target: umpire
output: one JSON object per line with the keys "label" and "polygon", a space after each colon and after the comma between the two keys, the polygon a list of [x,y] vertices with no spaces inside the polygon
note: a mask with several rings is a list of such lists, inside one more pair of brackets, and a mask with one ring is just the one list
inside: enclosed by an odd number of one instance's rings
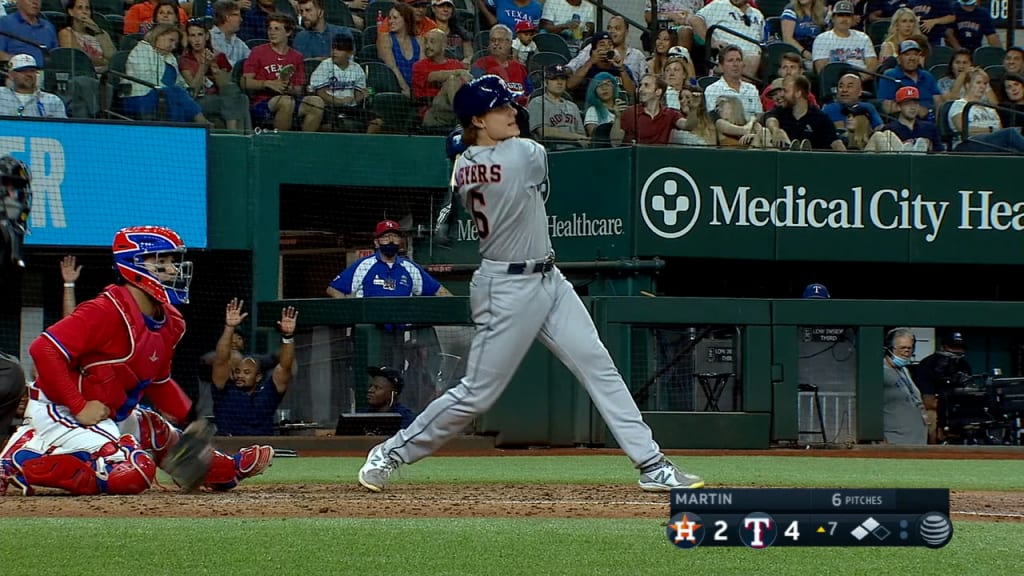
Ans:
{"label": "umpire", "polygon": [[965,357],[966,343],[962,332],[953,330],[941,335],[941,349],[926,357],[914,369],[913,378],[921,393],[928,423],[928,440],[930,444],[938,443],[944,441],[944,428],[947,424],[946,419],[948,396],[951,390],[963,386],[973,372]]}
{"label": "umpire", "polygon": [[19,406],[25,387],[25,376],[18,359],[13,356],[0,352],[0,448],[4,445],[11,432],[11,426]]}

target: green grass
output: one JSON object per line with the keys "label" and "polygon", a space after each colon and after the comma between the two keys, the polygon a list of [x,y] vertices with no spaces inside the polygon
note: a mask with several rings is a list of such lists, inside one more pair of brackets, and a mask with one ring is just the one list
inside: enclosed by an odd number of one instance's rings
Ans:
{"label": "green grass", "polygon": [[4,575],[41,574],[109,575],[126,573],[198,576],[207,575],[434,574],[514,575],[579,574],[651,575],[662,574],[867,574],[1013,574],[1019,570],[1019,548],[1024,536],[1024,524],[958,523],[953,541],[943,549],[903,548],[811,549],[674,549],[657,522],[638,520],[411,519],[407,520],[247,520],[35,519],[0,523],[0,543]]}
{"label": "green grass", "polygon": [[[674,459],[681,467],[701,475],[713,486],[844,487],[887,488],[936,487],[964,490],[1024,491],[1024,460],[912,460],[810,457],[727,456],[680,458]],[[626,484],[637,481],[637,473],[624,456],[532,456],[528,457],[434,457],[400,469],[399,483],[509,483]],[[363,458],[302,458],[292,459],[278,458],[266,474],[248,481],[252,483],[353,483]]]}
{"label": "green grass", "polygon": [[[658,520],[476,518],[472,519],[409,518],[405,519],[224,519],[60,518],[0,519],[0,575],[109,575],[121,572],[178,576],[270,574],[274,576],[336,574],[412,574],[533,575],[562,574],[707,574],[718,576],[737,574],[864,574],[993,575],[1018,573],[1024,523],[956,522],[954,540],[944,549],[904,548],[776,548],[760,551],[739,548],[680,550],[670,545]],[[1024,461],[967,460],[916,460],[750,456],[677,458],[679,464],[705,476],[712,485],[733,486],[870,487],[947,487],[959,490],[1024,491]],[[604,483],[630,485],[638,476],[624,456],[434,458],[402,469],[401,483],[466,484]],[[282,458],[265,475],[247,481],[252,484],[353,483],[362,458]]]}

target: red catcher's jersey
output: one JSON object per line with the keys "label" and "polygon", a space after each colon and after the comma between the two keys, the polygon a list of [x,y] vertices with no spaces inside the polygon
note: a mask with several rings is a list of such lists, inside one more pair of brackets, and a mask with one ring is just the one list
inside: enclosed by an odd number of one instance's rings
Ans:
{"label": "red catcher's jersey", "polygon": [[164,320],[159,327],[151,330],[127,287],[110,285],[97,297],[78,306],[72,314],[53,325],[34,341],[30,349],[38,374],[35,386],[42,391],[51,402],[68,407],[74,413],[80,412],[89,400],[100,400],[111,410],[112,418],[118,421],[126,417],[145,394],[156,409],[178,423],[184,422],[192,403],[171,377],[170,373],[174,350],[186,330],[181,314],[172,306],[162,305]]}

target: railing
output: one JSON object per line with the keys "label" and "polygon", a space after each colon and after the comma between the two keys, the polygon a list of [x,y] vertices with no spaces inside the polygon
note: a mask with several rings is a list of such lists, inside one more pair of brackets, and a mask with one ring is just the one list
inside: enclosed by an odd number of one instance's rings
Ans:
{"label": "railing", "polygon": [[832,444],[840,444],[856,441],[856,392],[818,392],[817,396],[820,402],[821,418],[825,425],[824,438],[820,429],[818,407],[815,403],[815,394],[811,392],[798,392],[798,408],[799,430],[803,431],[799,436],[800,445],[814,444],[823,441]]}

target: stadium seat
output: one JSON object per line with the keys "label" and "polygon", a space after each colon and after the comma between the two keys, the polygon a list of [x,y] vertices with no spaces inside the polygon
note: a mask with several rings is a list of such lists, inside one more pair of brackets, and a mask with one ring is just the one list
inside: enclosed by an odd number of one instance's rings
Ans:
{"label": "stadium seat", "polygon": [[79,49],[71,48],[57,48],[50,51],[45,63],[44,90],[62,95],[68,88],[68,83],[72,77],[83,76],[96,77],[96,71],[89,56]]}
{"label": "stadium seat", "polygon": [[714,76],[705,76],[697,79],[698,86],[701,91],[705,91],[710,85],[718,81],[720,77]]}
{"label": "stadium seat", "polygon": [[490,30],[482,30],[475,35],[474,42],[474,48],[478,51],[485,50],[489,50],[489,42]]}
{"label": "stadium seat", "polygon": [[786,53],[791,53],[800,54],[800,50],[789,44],[782,42],[774,42],[765,46],[762,59],[762,65],[764,68],[764,75],[762,79],[763,84],[769,82],[776,77],[782,56]]}
{"label": "stadium seat", "polygon": [[383,120],[383,131],[390,133],[407,134],[411,132],[418,121],[415,105],[412,99],[400,93],[387,92],[374,95],[372,107],[374,112]]}
{"label": "stadium seat", "polygon": [[40,10],[44,12],[53,11],[59,12],[63,14],[65,13],[62,1],[60,0],[42,0]]}
{"label": "stadium seat", "polygon": [[349,7],[340,0],[324,0],[325,18],[327,22],[333,24],[355,29],[355,23]]}
{"label": "stadium seat", "polygon": [[936,64],[928,68],[929,72],[938,80],[946,76],[948,72],[948,64],[943,63],[941,64]]}
{"label": "stadium seat", "polygon": [[942,104],[936,114],[936,122],[940,138],[946,146],[948,151],[952,149],[954,139],[958,136],[959,131],[949,124],[948,113],[954,102],[949,101]]}
{"label": "stadium seat", "polygon": [[530,73],[536,70],[545,70],[549,66],[557,64],[567,64],[568,58],[558,53],[550,52],[535,52],[530,57],[527,63],[527,68]]}
{"label": "stadium seat", "polygon": [[363,46],[358,52],[357,59],[358,63],[377,62],[382,62],[377,53],[377,47],[373,44]]}
{"label": "stadium seat", "polygon": [[51,23],[55,29],[59,30],[67,26],[67,16],[65,12],[61,11],[42,11],[41,16]]}
{"label": "stadium seat", "polygon": [[138,42],[140,42],[144,36],[143,34],[130,34],[122,37],[118,47],[119,50],[129,51],[133,49]]}
{"label": "stadium seat", "polygon": [[303,64],[304,64],[305,80],[305,86],[308,87],[310,86],[310,80],[313,73],[320,64],[321,60],[317,58],[305,58]]}
{"label": "stadium seat", "polygon": [[975,66],[983,68],[990,66],[1002,64],[1006,51],[1002,47],[996,46],[982,46],[973,51],[973,62]]}
{"label": "stadium seat", "polygon": [[839,62],[834,62],[826,65],[822,70],[818,78],[819,86],[819,104],[823,105],[834,100],[836,85],[840,77],[852,69],[848,64]]}
{"label": "stadium seat", "polygon": [[367,46],[371,45],[376,46],[377,36],[377,26],[368,26],[363,30],[362,43],[363,46]]}
{"label": "stadium seat", "polygon": [[882,18],[884,19],[877,20],[870,25],[867,31],[873,45],[882,44],[885,40],[891,23],[889,18]]}
{"label": "stadium seat", "polygon": [[549,34],[545,33],[535,35],[534,42],[537,47],[537,53],[555,53],[564,57],[567,63],[572,58],[569,46],[560,34]]}
{"label": "stadium seat", "polygon": [[251,49],[261,45],[269,42],[269,40],[265,38],[254,38],[246,41],[246,45]]}
{"label": "stadium seat", "polygon": [[373,89],[379,95],[383,93],[402,93],[401,87],[393,71],[381,62],[365,62],[363,65],[366,76],[367,86]]}
{"label": "stadium seat", "polygon": [[925,62],[925,67],[930,68],[939,64],[944,64],[948,65],[955,52],[954,49],[948,46],[938,46],[932,45],[930,48],[930,52]]}
{"label": "stadium seat", "polygon": [[105,15],[115,15],[123,17],[126,11],[125,3],[121,0],[92,0],[90,4],[94,14],[98,13]]}
{"label": "stadium seat", "polygon": [[1001,63],[996,65],[991,65],[984,68],[985,72],[989,75],[990,80],[994,81],[1001,80],[1006,73],[1006,68]]}

